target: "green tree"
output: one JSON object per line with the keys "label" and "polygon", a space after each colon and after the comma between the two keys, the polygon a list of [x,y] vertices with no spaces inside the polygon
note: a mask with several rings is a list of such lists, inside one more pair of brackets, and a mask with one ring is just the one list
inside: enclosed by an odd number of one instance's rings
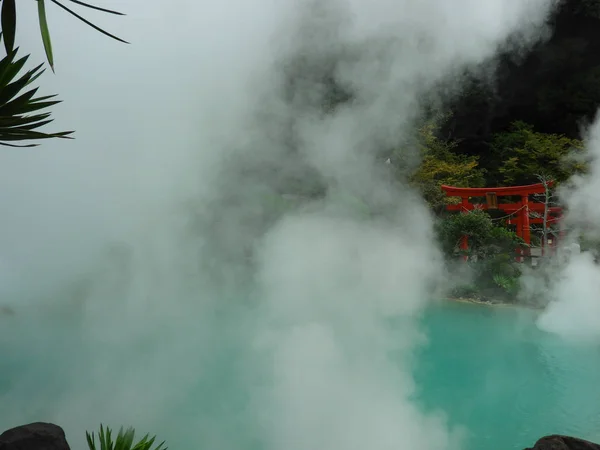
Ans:
{"label": "green tree", "polygon": [[479,187],[484,185],[484,171],[478,167],[478,157],[458,154],[453,151],[459,144],[455,141],[443,141],[437,137],[438,126],[434,123],[428,123],[419,129],[419,147],[421,158],[421,163],[409,177],[409,182],[419,190],[432,209],[440,212],[448,204],[455,203],[458,199],[446,197],[441,188],[442,184],[463,187]]}
{"label": "green tree", "polygon": [[466,236],[468,240],[468,248],[466,252],[469,264],[473,270],[476,291],[482,296],[503,297],[510,300],[514,299],[518,286],[518,282],[520,275],[520,266],[515,260],[515,252],[518,246],[525,244],[514,232],[510,231],[501,223],[497,223],[483,210],[476,209],[468,213],[452,214],[440,220],[436,226],[437,237],[442,250],[448,259],[455,259],[464,253],[459,247],[462,237]]}
{"label": "green tree", "polygon": [[538,182],[538,177],[542,174],[547,178],[559,183],[565,181],[574,174],[583,172],[586,168],[585,162],[581,158],[584,146],[580,140],[569,138],[563,135],[542,133],[534,131],[533,127],[523,122],[518,121],[513,123],[508,131],[494,135],[491,144],[491,149],[497,161],[502,182],[508,185],[516,185],[534,183]]}

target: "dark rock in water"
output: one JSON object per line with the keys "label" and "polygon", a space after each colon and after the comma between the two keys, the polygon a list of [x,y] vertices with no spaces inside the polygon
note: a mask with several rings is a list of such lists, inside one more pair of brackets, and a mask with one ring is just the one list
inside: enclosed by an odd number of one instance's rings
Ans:
{"label": "dark rock in water", "polygon": [[0,450],[71,450],[66,440],[65,434],[62,428],[56,425],[49,423],[34,423],[26,425],[20,426],[6,431],[0,435]]}
{"label": "dark rock in water", "polygon": [[533,448],[528,448],[524,450],[600,450],[600,445],[587,441],[576,438],[565,436],[553,435],[544,437],[537,441]]}

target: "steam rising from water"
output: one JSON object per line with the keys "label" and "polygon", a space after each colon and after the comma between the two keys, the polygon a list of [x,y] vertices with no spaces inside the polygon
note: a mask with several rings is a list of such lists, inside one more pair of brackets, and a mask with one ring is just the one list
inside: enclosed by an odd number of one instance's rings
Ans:
{"label": "steam rising from water", "polygon": [[[551,284],[552,301],[540,318],[538,324],[542,329],[569,338],[589,340],[600,340],[600,268],[595,261],[595,255],[590,252],[574,253],[556,277],[556,274]],[[596,120],[589,132],[586,146],[587,156],[590,162],[590,169],[587,174],[575,177],[569,187],[563,190],[564,203],[568,206],[568,214],[566,222],[574,242],[581,233],[592,239],[598,239],[600,235],[600,158],[600,121]]]}
{"label": "steam rising from water", "polygon": [[[168,8],[146,1],[138,19],[134,10],[124,31],[137,45],[125,50],[99,40],[95,49],[79,48],[57,29],[57,48],[74,49],[72,63],[63,55],[55,83],[65,100],[62,122],[78,129],[76,144],[50,143],[40,151],[3,153],[2,203],[6,218],[2,244],[4,298],[17,315],[1,318],[5,358],[1,372],[20,371],[1,392],[0,403],[20,406],[3,417],[6,426],[39,419],[54,420],[65,426],[73,441],[101,421],[147,428],[168,438],[172,447],[245,448],[252,443],[274,449],[458,448],[460,435],[445,426],[442,415],[427,416],[412,403],[411,350],[423,340],[412,319],[420,312],[442,267],[431,237],[431,217],[417,196],[387,174],[377,155],[397,145],[418,113],[420,97],[459,70],[491,58],[510,33],[518,32],[526,42],[535,39],[552,2],[545,0],[458,0],[289,2],[229,2],[224,6],[192,2]],[[347,101],[337,105],[329,96],[333,85]],[[280,194],[293,194],[294,206],[282,207]],[[389,321],[398,321],[392,334]]]}

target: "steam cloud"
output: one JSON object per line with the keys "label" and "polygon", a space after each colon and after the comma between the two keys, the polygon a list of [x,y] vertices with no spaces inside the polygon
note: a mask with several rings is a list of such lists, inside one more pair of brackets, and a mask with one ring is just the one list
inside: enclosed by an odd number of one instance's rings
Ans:
{"label": "steam cloud", "polygon": [[[276,449],[415,448],[425,450],[459,448],[460,432],[448,429],[441,414],[425,414],[412,402],[411,351],[424,340],[414,323],[442,269],[431,235],[431,217],[417,195],[388,176],[378,156],[398,144],[418,115],[421,98],[439,83],[458,83],[448,78],[493,56],[509,36],[517,34],[524,45],[538,38],[553,2],[546,0],[402,0],[287,2],[178,2],[177,7],[153,1],[131,11],[121,32],[137,44],[130,48],[117,47],[94,35],[72,42],[71,23],[55,22],[58,74],[51,85],[66,101],[58,110],[61,125],[78,129],[76,143],[46,143],[42,150],[3,151],[0,199],[5,217],[1,245],[3,300],[16,314],[2,318],[2,374],[12,374],[0,391],[5,426],[41,419],[62,423],[73,441],[102,421],[130,424],[165,436],[172,447],[247,448],[249,444]],[[280,194],[292,194],[297,206],[278,214],[267,199],[281,199]],[[34,48],[39,42],[24,34],[22,49]],[[332,85],[339,89],[342,104],[329,98]],[[371,214],[359,215],[353,201],[366,206]],[[319,200],[305,200],[315,191],[322,194]]]}
{"label": "steam cloud", "polygon": [[[550,282],[551,302],[539,319],[538,324],[541,329],[555,333],[566,338],[597,341],[600,337],[600,299],[598,295],[599,289],[600,269],[592,252],[573,253]],[[587,238],[598,239],[600,235],[600,210],[597,206],[600,202],[600,121],[596,121],[589,131],[586,143],[586,154],[590,163],[589,172],[584,175],[574,177],[569,186],[562,191],[564,202],[568,208],[566,223],[571,235],[572,245],[582,232]]]}

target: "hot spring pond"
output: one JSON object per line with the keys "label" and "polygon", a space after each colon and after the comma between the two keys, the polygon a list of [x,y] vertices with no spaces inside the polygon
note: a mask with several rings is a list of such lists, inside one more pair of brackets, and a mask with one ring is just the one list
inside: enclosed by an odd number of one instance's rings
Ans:
{"label": "hot spring pond", "polygon": [[424,326],[428,333],[430,343],[420,351],[418,367],[415,375],[419,388],[419,398],[426,408],[440,408],[446,411],[450,424],[467,426],[467,450],[519,450],[532,445],[539,437],[550,434],[567,434],[600,442],[600,346],[565,341],[536,329],[534,323],[536,312],[507,307],[493,307],[447,302],[430,309],[424,320]]}
{"label": "hot spring pond", "polygon": [[[172,449],[188,450],[191,443],[205,442],[200,448],[258,449],[254,427],[243,418],[238,421],[235,414],[245,409],[248,418],[261,412],[248,408],[246,393],[230,389],[242,372],[231,354],[243,357],[243,350],[236,344],[222,340],[211,343],[208,359],[220,370],[212,371],[190,362],[184,370],[177,370],[178,360],[195,361],[194,348],[207,348],[206,342],[214,338],[208,331],[184,348],[178,349],[182,336],[192,336],[193,328],[170,331],[171,345],[164,338],[128,344],[108,339],[101,332],[97,341],[85,343],[89,333],[67,323],[38,317],[40,326],[18,314],[11,317],[0,317],[0,425],[5,428],[29,421],[48,420],[64,426],[73,448],[84,448],[84,429],[109,413],[115,425],[140,425],[166,439]],[[543,435],[559,433],[600,441],[600,346],[563,341],[534,327],[535,312],[522,309],[441,302],[431,306],[422,319],[422,327],[427,333],[428,343],[418,349],[414,375],[417,385],[415,399],[425,411],[444,410],[450,425],[466,428],[465,450],[521,450]],[[226,439],[230,446],[217,442],[206,442],[207,430]],[[197,393],[192,397],[172,388],[185,384]],[[132,366],[152,374],[140,380]],[[141,356],[134,359],[131,344]],[[228,331],[222,328],[218,331],[226,336]],[[126,368],[115,377],[120,368]]]}

